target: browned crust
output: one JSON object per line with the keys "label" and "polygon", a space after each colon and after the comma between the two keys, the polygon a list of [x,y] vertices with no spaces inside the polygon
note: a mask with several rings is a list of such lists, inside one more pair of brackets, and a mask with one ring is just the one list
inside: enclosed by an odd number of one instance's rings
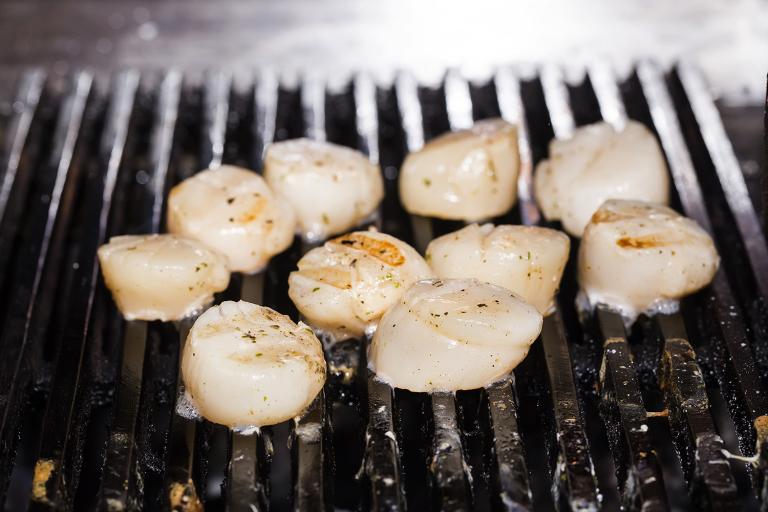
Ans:
{"label": "browned crust", "polygon": [[334,244],[342,245],[364,252],[390,266],[399,266],[405,264],[405,257],[396,245],[388,241],[375,238],[366,235],[362,233],[351,233],[329,241]]}

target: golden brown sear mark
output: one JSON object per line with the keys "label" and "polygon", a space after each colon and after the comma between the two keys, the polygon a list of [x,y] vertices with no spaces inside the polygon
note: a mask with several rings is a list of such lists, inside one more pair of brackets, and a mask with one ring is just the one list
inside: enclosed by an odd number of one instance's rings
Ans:
{"label": "golden brown sear mark", "polygon": [[393,244],[387,241],[374,238],[361,233],[351,233],[331,240],[331,243],[347,246],[367,253],[377,259],[390,266],[399,266],[405,263],[405,258],[401,251]]}
{"label": "golden brown sear mark", "polygon": [[646,235],[648,236],[634,237],[626,236],[618,239],[616,243],[620,248],[642,249],[655,248],[667,245],[667,241],[655,235]]}

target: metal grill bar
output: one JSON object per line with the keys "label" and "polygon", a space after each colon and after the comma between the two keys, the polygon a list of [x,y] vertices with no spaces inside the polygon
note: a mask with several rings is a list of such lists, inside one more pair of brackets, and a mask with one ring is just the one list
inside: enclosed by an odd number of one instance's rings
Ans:
{"label": "metal grill bar", "polygon": [[[434,497],[440,508],[446,510],[459,510],[468,506],[471,502],[471,490],[468,485],[459,429],[456,414],[455,394],[431,393],[434,430],[432,460],[430,467],[435,487]],[[424,141],[424,130],[421,103],[418,96],[418,86],[411,75],[405,73],[398,76],[395,86],[409,152],[419,151]],[[432,222],[430,218],[411,215],[416,248],[423,253],[434,235]],[[458,114],[467,124],[467,106],[469,106],[469,122],[471,126],[471,103],[467,86],[454,74],[453,100],[458,100],[459,107]]]}
{"label": "metal grill bar", "polygon": [[[397,76],[395,84],[397,102],[401,117],[402,125],[406,138],[406,144],[408,152],[412,153],[421,149],[425,141],[421,106],[418,95],[418,85],[412,74],[404,72]],[[416,215],[410,215],[413,231],[415,248],[423,254],[433,237],[433,228],[431,219]]]}
{"label": "metal grill bar", "polygon": [[711,415],[703,377],[700,369],[696,363],[696,355],[689,343],[684,328],[677,318],[659,314],[657,320],[666,345],[661,363],[661,386],[665,393],[665,400],[669,414],[669,419],[675,433],[675,442],[691,492],[692,500],[699,507],[714,510],[736,510],[741,508],[738,499],[737,490],[728,461],[724,454],[725,445],[717,433]]}
{"label": "metal grill bar", "polygon": [[22,153],[26,145],[31,125],[39,104],[46,78],[45,73],[39,69],[24,74],[21,80],[17,96],[14,102],[14,115],[9,124],[8,133],[3,151],[2,172],[2,181],[0,185],[0,220],[4,219],[10,197],[19,169]]}
{"label": "metal grill bar", "polygon": [[[202,505],[193,472],[195,460],[195,443],[198,421],[179,414],[175,405],[169,433],[167,476],[166,474],[167,505],[170,510],[182,512],[201,510]],[[183,353],[184,342],[195,319],[186,319],[179,322],[179,362]],[[177,401],[181,399],[184,392],[181,368],[177,369]]]}
{"label": "metal grill bar", "polygon": [[[663,510],[668,508],[661,470],[655,453],[651,447],[646,420],[646,414],[624,330],[623,321],[618,314],[599,306],[595,312],[604,343],[603,356],[599,382],[602,400],[600,408],[614,459],[616,472],[624,506],[632,510],[648,509]],[[572,137],[576,125],[569,103],[567,89],[558,70],[551,69],[543,75],[544,88],[556,136],[560,138]],[[616,89],[615,79],[609,69],[596,66],[591,70],[603,98],[613,99],[600,110],[618,130],[626,123],[623,106],[616,96],[610,93]]]}
{"label": "metal grill bar", "polygon": [[[7,131],[8,135],[4,149],[2,164],[2,183],[0,187],[0,289],[6,289],[12,274],[9,264],[16,247],[16,241],[22,222],[22,212],[28,207],[25,203],[33,177],[34,165],[30,159],[22,159],[23,155],[41,151],[35,144],[35,138],[31,132],[31,125],[36,116],[40,117],[41,101],[45,87],[45,75],[39,71],[26,74],[22,77],[14,105],[21,104],[20,108],[9,124]],[[10,300],[4,296],[0,301],[0,311],[5,311]]]}
{"label": "metal grill bar", "polygon": [[716,108],[699,72],[688,64],[684,63],[678,66],[677,70],[713,163],[730,209],[733,213],[741,238],[745,244],[753,275],[763,298],[768,298],[768,246],[747,190],[739,164]]}
{"label": "metal grill bar", "polygon": [[[143,384],[144,363],[147,341],[147,321],[129,321],[127,325],[123,341],[122,364],[117,392],[115,421],[108,440],[100,503],[102,508],[123,508],[135,506],[142,494],[136,468],[136,434],[138,413]],[[153,129],[151,157],[152,161],[152,184],[151,189],[152,207],[148,217],[151,232],[156,232],[160,229],[165,182],[171,155],[180,97],[181,75],[175,72],[169,72],[164,77],[160,93],[158,115]]]}
{"label": "metal grill bar", "polygon": [[[169,462],[166,476],[167,504],[172,510],[191,511],[197,510],[203,506],[198,489],[200,482],[195,482],[196,440],[198,433],[199,421],[182,414],[174,407],[170,428],[169,441]],[[201,149],[201,158],[211,168],[216,168],[222,164],[225,143],[231,81],[231,76],[224,72],[213,72],[206,76],[203,100],[203,125],[204,139]],[[179,346],[177,372],[176,395],[177,401],[182,400],[185,394],[181,369],[181,360],[187,336],[196,318],[188,318],[178,323]],[[232,480],[239,482],[243,481],[236,476]],[[235,491],[235,497],[240,495]]]}
{"label": "metal grill bar", "polygon": [[301,91],[301,100],[305,123],[306,136],[311,139],[323,141],[326,140],[325,117],[325,83],[316,76],[311,76],[303,81]]}
{"label": "metal grill bar", "polygon": [[[364,471],[370,485],[370,509],[377,511],[405,510],[405,499],[400,476],[400,456],[397,440],[394,434],[393,413],[393,393],[390,386],[376,379],[375,373],[366,371],[368,401]],[[354,86],[354,93],[356,112],[356,122],[360,149],[368,155],[370,160],[377,163],[379,159],[378,127],[378,110],[376,98],[376,86],[367,74],[356,75]],[[365,358],[366,344],[361,342],[360,350],[361,357]]]}
{"label": "metal grill bar", "polygon": [[[75,76],[54,132],[54,144],[50,157],[39,170],[44,191],[35,200],[39,206],[32,203],[29,224],[25,223],[27,240],[20,250],[22,256],[13,272],[12,292],[0,343],[3,353],[0,363],[0,466],[0,495],[4,495],[13,461],[16,443],[16,431],[31,377],[30,344],[40,344],[37,322],[48,322],[54,297],[50,294],[39,297],[42,284],[49,287],[57,275],[65,231],[71,217],[73,197],[81,171],[80,165],[74,159],[93,77],[86,73],[80,73]],[[54,233],[54,228],[57,224],[65,228]]]}
{"label": "metal grill bar", "polygon": [[495,506],[509,510],[525,510],[531,507],[531,493],[522,439],[518,430],[517,415],[517,406],[514,385],[514,376],[510,375],[509,379],[500,381],[486,387],[491,424],[493,432],[493,451],[495,455],[495,464],[496,481],[498,488],[498,501]]}
{"label": "metal grill bar", "polygon": [[392,411],[393,394],[390,386],[376,379],[374,374],[369,372],[367,384],[368,394],[368,424],[366,432],[365,472],[371,486],[370,495],[370,505],[372,510],[381,511],[386,511],[405,510],[405,504],[400,477],[400,460],[397,440],[394,434],[394,429]]}
{"label": "metal grill bar", "polygon": [[204,110],[203,122],[205,127],[207,144],[204,145],[201,157],[203,162],[207,163],[208,168],[215,169],[222,165],[226,133],[226,129],[229,107],[229,100],[232,78],[229,72],[220,71],[208,74],[205,85]]}
{"label": "metal grill bar", "polygon": [[72,295],[74,299],[69,310],[68,322],[60,338],[61,351],[54,364],[56,368],[42,430],[40,453],[35,468],[35,475],[46,476],[33,482],[32,509],[58,509],[68,507],[71,482],[67,482],[71,469],[66,467],[67,453],[77,418],[77,396],[80,391],[90,318],[98,280],[98,270],[96,250],[105,240],[113,195],[121,165],[133,109],[139,76],[137,72],[129,71],[116,76],[115,90],[107,115],[107,122],[100,146],[99,163],[105,170],[103,179],[95,181],[96,191],[87,197],[87,217],[96,219],[97,223],[89,226],[85,235],[78,270],[79,277],[73,281],[79,285]]}
{"label": "metal grill bar", "polygon": [[[750,349],[741,312],[737,307],[725,272],[721,269],[716,275],[710,287],[710,299],[721,335],[716,341],[716,347],[722,355],[722,364],[717,365],[717,375],[722,389],[729,397],[728,404],[732,417],[744,413],[751,419],[751,425],[737,425],[741,450],[746,454],[753,454],[755,450],[756,432],[765,422],[768,406]],[[645,62],[638,67],[638,75],[644,91],[653,121],[668,159],[672,175],[685,212],[711,234],[712,227],[705,209],[703,195],[690,156],[687,151],[668,91],[665,86],[661,73],[655,65]]]}
{"label": "metal grill bar", "polygon": [[658,458],[652,446],[647,423],[647,416],[625,332],[622,318],[618,314],[599,307],[596,314],[604,342],[603,363],[600,371],[601,413],[605,423],[614,457],[618,481],[623,493],[622,503],[628,510],[668,510],[668,506],[662,473]]}
{"label": "metal grill bar", "polygon": [[[553,482],[553,497],[556,505],[582,509],[598,509],[599,501],[593,465],[589,452],[589,446],[582,418],[572,372],[572,364],[560,310],[556,310],[545,318],[541,338],[544,351],[554,412],[558,454]],[[542,71],[542,84],[555,136],[559,138],[569,137],[576,128],[567,101],[567,93],[558,68],[550,67]],[[520,208],[535,209],[535,205],[522,206]],[[526,197],[533,197],[530,189]]]}
{"label": "metal grill bar", "polygon": [[298,511],[304,511],[325,510],[328,506],[328,493],[325,492],[326,480],[325,470],[326,466],[325,445],[325,435],[326,423],[324,390],[318,396],[309,408],[296,423],[295,430],[295,445],[297,465],[296,472],[295,498],[294,509]]}
{"label": "metal grill bar", "polygon": [[514,74],[512,68],[504,67],[497,72],[494,82],[497,95],[498,103],[502,118],[516,125],[518,129],[518,146],[520,157],[520,170],[518,180],[518,207],[520,211],[522,223],[526,225],[537,225],[541,220],[541,215],[535,203],[533,196],[533,168],[532,155],[528,130],[520,88],[519,80]]}
{"label": "metal grill bar", "polygon": [[356,118],[356,125],[359,136],[359,149],[366,154],[371,161],[379,164],[378,117],[376,95],[376,86],[370,76],[365,73],[360,73],[354,77],[354,95]]}
{"label": "metal grill bar", "polygon": [[[514,375],[510,374],[509,378],[486,387],[493,439],[493,448],[497,473],[495,477],[499,486],[498,499],[501,505],[507,508],[513,506],[526,507],[530,505],[531,495],[522,441],[517,428],[517,420]],[[446,77],[445,84],[446,104],[449,123],[452,130],[471,127],[474,119],[470,87],[468,82],[455,71],[450,71]],[[513,76],[507,76],[504,85],[519,93],[519,86]],[[521,120],[522,109],[516,110],[515,105],[507,114],[509,119]],[[524,179],[530,180],[530,167]]]}
{"label": "metal grill bar", "polygon": [[[704,467],[725,462],[716,475],[707,474],[710,478],[709,483],[717,486],[721,493],[715,501],[711,500],[706,504],[716,510],[721,506],[725,506],[723,500],[735,502],[736,489],[730,469],[720,450],[712,450],[711,442],[716,442],[722,445],[722,441],[717,434],[711,417],[703,379],[694,379],[694,381],[688,380],[689,386],[678,387],[679,396],[671,396],[667,388],[666,393],[668,408],[670,403],[684,409],[693,404],[702,409],[708,421],[704,422],[696,418],[697,425],[690,424],[691,415],[685,416],[688,420],[687,428],[696,432],[691,438],[680,434],[686,427],[679,414],[670,421],[675,434],[677,449],[682,461],[686,465],[686,454],[695,453],[695,457]],[[665,355],[664,364],[674,365],[679,363],[683,368],[665,368],[672,372],[693,372],[700,377],[701,372],[696,363],[694,353],[687,340],[682,316],[679,314],[659,316],[658,320],[662,325],[662,335],[665,341],[664,347]],[[617,128],[626,124],[626,114],[621,104],[619,90],[608,83],[603,83],[596,94],[603,113],[608,114]],[[691,483],[691,496],[695,501],[698,496],[699,483]],[[685,471],[690,483],[694,475],[692,471]],[[700,446],[697,436],[708,441]],[[704,472],[696,471],[695,477],[704,477]],[[671,331],[676,333],[677,338],[670,338]],[[663,388],[669,387],[667,381],[662,383]],[[682,357],[683,352],[694,357]]]}
{"label": "metal grill bar", "polygon": [[434,420],[434,434],[432,460],[430,468],[436,485],[436,493],[435,500],[437,508],[444,511],[454,511],[465,510],[471,507],[471,491],[467,479],[460,434],[456,416],[455,394],[451,393],[442,393],[434,392],[432,396],[432,412]]}

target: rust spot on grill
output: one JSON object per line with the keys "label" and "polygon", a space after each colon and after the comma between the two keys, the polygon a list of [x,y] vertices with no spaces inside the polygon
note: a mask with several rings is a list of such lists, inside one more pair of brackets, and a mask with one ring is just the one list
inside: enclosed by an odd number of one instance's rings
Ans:
{"label": "rust spot on grill", "polygon": [[654,248],[666,245],[666,242],[662,239],[655,235],[647,235],[649,236],[635,237],[623,237],[618,239],[616,243],[621,248],[641,249]]}
{"label": "rust spot on grill", "polygon": [[758,444],[760,443],[768,441],[768,415],[761,415],[754,420],[754,425],[757,435]]}
{"label": "rust spot on grill", "polygon": [[32,489],[32,497],[34,501],[45,503],[50,503],[47,494],[47,486],[55,468],[55,462],[50,459],[42,459],[37,461],[34,469],[34,473]]}
{"label": "rust spot on grill", "polygon": [[169,502],[171,510],[178,512],[203,512],[203,506],[197,495],[194,483],[191,479],[184,484],[178,482],[171,484],[169,491]]}
{"label": "rust spot on grill", "polygon": [[347,246],[364,252],[390,266],[399,266],[405,263],[405,258],[401,251],[393,244],[390,242],[372,237],[362,233],[353,233],[331,240],[331,243]]}

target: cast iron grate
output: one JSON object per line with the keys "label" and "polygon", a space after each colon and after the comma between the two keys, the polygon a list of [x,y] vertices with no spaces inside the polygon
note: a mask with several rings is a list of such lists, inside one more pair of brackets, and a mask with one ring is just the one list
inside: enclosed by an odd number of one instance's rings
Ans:
{"label": "cast iron grate", "polygon": [[[760,508],[768,503],[767,317],[768,249],[737,163],[713,103],[697,71],[683,64],[667,72],[645,61],[620,81],[604,64],[591,67],[577,80],[565,81],[559,68],[502,68],[488,81],[474,85],[452,70],[438,86],[422,86],[408,73],[399,74],[393,84],[377,85],[364,73],[335,89],[313,76],[293,86],[266,72],[251,79],[216,70],[203,76],[128,71],[104,78],[84,72],[63,76],[34,71],[4,79],[17,81],[16,97],[0,99],[0,351],[0,499],[7,510],[40,509],[313,510],[469,510],[592,510],[622,506],[632,510]],[[579,318],[574,306],[576,286],[573,258],[567,269],[558,304],[526,361],[506,379],[480,390],[430,396],[391,389],[368,373],[364,343],[349,340],[328,349],[329,377],[325,390],[300,419],[246,435],[174,414],[180,386],[176,362],[190,323],[123,322],[100,280],[94,251],[109,235],[162,231],[164,200],[169,187],[200,169],[228,163],[259,169],[263,149],[269,142],[306,135],[359,148],[383,166],[387,191],[376,225],[422,249],[431,238],[459,227],[456,223],[406,216],[397,197],[396,172],[405,155],[444,131],[469,126],[473,120],[500,115],[520,126],[521,171],[518,206],[496,222],[543,223],[531,193],[532,171],[553,137],[568,137],[576,126],[603,119],[617,127],[634,118],[654,129],[667,156],[674,185],[673,205],[713,232],[724,262],[711,287],[685,300],[679,314],[642,319],[628,333],[617,315],[601,309],[590,318]],[[260,302],[297,318],[286,291],[286,277],[307,247],[297,242],[259,276],[236,276],[221,297]]]}

